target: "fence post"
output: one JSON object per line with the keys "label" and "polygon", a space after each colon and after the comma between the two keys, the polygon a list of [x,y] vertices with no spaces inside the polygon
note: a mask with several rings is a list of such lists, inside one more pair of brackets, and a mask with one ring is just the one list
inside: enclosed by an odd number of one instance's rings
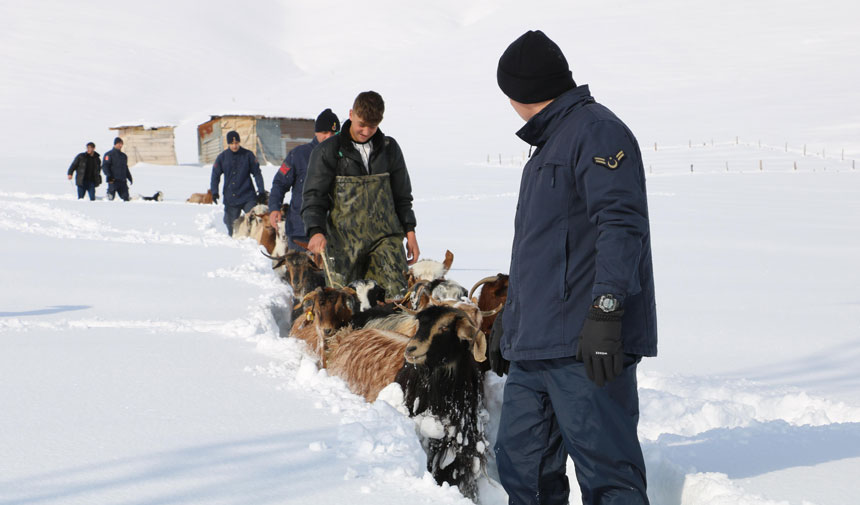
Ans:
{"label": "fence post", "polygon": [[740,137],[736,136],[736,145],[740,144],[739,143],[739,138]]}
{"label": "fence post", "polygon": [[785,142],[785,152],[788,152],[788,142]]}
{"label": "fence post", "polygon": [[844,147],[841,152],[841,160],[844,161]]}
{"label": "fence post", "polygon": [[499,164],[501,167],[502,163],[502,156],[499,152]]}
{"label": "fence post", "polygon": [[691,173],[693,173],[693,163],[692,165],[691,163],[690,168]]}
{"label": "fence post", "polygon": [[797,171],[797,163],[798,162],[794,161],[794,167],[793,165],[794,171]]}
{"label": "fence post", "polygon": [[763,162],[764,161],[760,160],[759,165],[760,171],[763,171]]}
{"label": "fence post", "polygon": [[758,140],[758,147],[761,148],[761,142],[762,141]]}
{"label": "fence post", "polygon": [[654,149],[656,153],[657,150],[657,142],[654,142]]}
{"label": "fence post", "polygon": [[728,162],[726,160],[725,165],[727,173],[729,170]]}
{"label": "fence post", "polygon": [[807,148],[806,144],[804,144],[803,151],[803,156],[805,157],[807,154]]}

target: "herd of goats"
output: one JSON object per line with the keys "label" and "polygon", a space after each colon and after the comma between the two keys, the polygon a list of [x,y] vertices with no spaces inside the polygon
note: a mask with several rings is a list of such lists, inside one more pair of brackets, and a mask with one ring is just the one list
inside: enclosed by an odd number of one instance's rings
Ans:
{"label": "herd of goats", "polygon": [[400,385],[410,417],[430,415],[445,428],[434,436],[423,436],[422,444],[427,454],[427,468],[438,482],[457,486],[464,496],[477,500],[477,479],[486,472],[486,458],[489,447],[485,433],[486,416],[483,400],[483,376],[489,369],[487,358],[487,340],[504,305],[508,287],[508,275],[501,274],[480,280],[470,291],[446,276],[453,261],[453,254],[447,250],[444,262],[424,259],[417,262],[405,272],[408,287],[404,296],[390,297],[374,280],[361,280],[339,287],[326,286],[324,267],[310,252],[288,250],[283,239],[283,221],[278,231],[270,225],[267,206],[259,205],[235,221],[233,238],[251,237],[264,247],[275,271],[285,283],[291,286],[296,303],[292,310],[290,336],[306,342],[308,351],[329,374],[342,378],[353,392],[372,403],[386,386],[395,383]]}

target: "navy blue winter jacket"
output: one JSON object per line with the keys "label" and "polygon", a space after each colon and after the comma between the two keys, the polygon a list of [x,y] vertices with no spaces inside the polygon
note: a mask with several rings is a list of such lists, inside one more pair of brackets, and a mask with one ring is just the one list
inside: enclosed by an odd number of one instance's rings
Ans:
{"label": "navy blue winter jacket", "polygon": [[[264,191],[264,182],[255,154],[241,146],[235,154],[229,148],[219,154],[212,168],[211,182],[210,187],[213,196],[218,197],[221,174],[225,176],[223,199],[223,204],[227,206],[240,206],[256,198],[257,193]],[[257,192],[255,192],[251,179],[252,175],[257,187]]]}
{"label": "navy blue winter jacket", "polygon": [[127,155],[114,147],[104,155],[101,167],[105,176],[106,180],[114,179],[117,181],[124,182],[127,180],[133,182],[133,179],[127,163]]}
{"label": "navy blue winter jacket", "polygon": [[307,237],[300,212],[302,205],[302,193],[311,152],[319,143],[315,137],[311,142],[294,148],[288,154],[279,170],[274,177],[269,198],[269,211],[280,210],[287,191],[291,191],[291,196],[289,212],[285,219],[285,232],[288,237]]}
{"label": "navy blue winter jacket", "polygon": [[592,302],[602,294],[614,294],[621,300],[625,311],[622,324],[623,351],[639,355],[655,356],[657,344],[656,316],[645,178],[639,146],[632,133],[610,110],[594,101],[587,86],[580,86],[564,93],[526,123],[516,135],[537,149],[523,170],[516,214],[508,296],[503,317],[502,355],[509,360],[549,359],[576,355],[581,330]]}

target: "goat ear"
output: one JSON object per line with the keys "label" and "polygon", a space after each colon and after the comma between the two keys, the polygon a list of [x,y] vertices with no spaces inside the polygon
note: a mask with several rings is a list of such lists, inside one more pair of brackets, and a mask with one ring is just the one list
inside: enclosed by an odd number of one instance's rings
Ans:
{"label": "goat ear", "polygon": [[452,265],[454,257],[453,253],[449,250],[446,250],[445,257],[445,259],[443,263],[443,267],[446,274],[450,269]]}
{"label": "goat ear", "polygon": [[457,323],[457,336],[462,340],[470,342],[470,349],[476,362],[482,362],[486,360],[486,352],[487,344],[485,335],[466,318],[460,318]]}
{"label": "goat ear", "polygon": [[487,343],[485,334],[479,330],[476,334],[473,341],[472,348],[473,359],[474,358],[476,362],[482,362],[486,361],[487,357],[486,350],[487,352]]}

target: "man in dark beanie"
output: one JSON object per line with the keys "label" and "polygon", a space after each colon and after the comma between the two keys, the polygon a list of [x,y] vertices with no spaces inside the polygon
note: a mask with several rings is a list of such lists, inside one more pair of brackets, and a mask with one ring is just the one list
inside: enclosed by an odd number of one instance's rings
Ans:
{"label": "man in dark beanie", "polygon": [[84,195],[88,194],[90,201],[95,201],[95,188],[101,184],[101,177],[99,174],[101,163],[99,153],[95,151],[95,145],[92,141],[86,144],[86,151],[78,154],[73,161],[68,170],[67,175],[70,181],[73,177],[73,173],[78,172],[74,176],[77,187],[78,199],[83,199]]}
{"label": "man in dark beanie", "polygon": [[515,220],[508,297],[502,317],[501,355],[510,361],[495,452],[500,478],[512,504],[567,504],[570,490],[565,468],[568,455],[574,459],[583,504],[647,504],[645,466],[637,436],[638,406],[636,367],[642,356],[655,356],[657,338],[654,289],[645,180],[640,150],[634,135],[616,115],[593,99],[587,86],[575,84],[565,58],[558,46],[540,31],[529,31],[512,43],[500,58],[497,73],[498,84],[525,123],[516,135],[536,149],[524,168]]}
{"label": "man in dark beanie", "polygon": [[[233,222],[239,217],[242,212],[250,212],[255,205],[258,197],[262,197],[265,191],[263,178],[255,154],[241,146],[239,134],[235,131],[229,131],[226,136],[228,148],[218,155],[212,168],[210,188],[214,203],[218,203],[219,195],[219,187],[222,173],[224,177],[224,222],[230,236],[233,232]],[[256,194],[252,182],[252,176],[257,188]]]}
{"label": "man in dark beanie", "polygon": [[285,234],[287,238],[287,246],[291,249],[299,251],[300,247],[295,241],[302,242],[306,247],[309,240],[305,231],[301,216],[302,194],[311,153],[315,147],[340,131],[340,123],[336,114],[330,109],[326,109],[316,118],[314,139],[310,142],[294,148],[289,152],[273,180],[269,199],[270,221],[273,227],[277,228],[282,217],[281,208],[286,193],[291,190],[291,198],[285,221]]}
{"label": "man in dark beanie", "polygon": [[117,191],[123,201],[129,201],[129,184],[133,184],[133,178],[128,166],[127,155],[122,152],[123,144],[123,140],[119,137],[114,138],[114,147],[104,155],[102,167],[105,177],[108,182],[107,197],[110,200],[114,200]]}

